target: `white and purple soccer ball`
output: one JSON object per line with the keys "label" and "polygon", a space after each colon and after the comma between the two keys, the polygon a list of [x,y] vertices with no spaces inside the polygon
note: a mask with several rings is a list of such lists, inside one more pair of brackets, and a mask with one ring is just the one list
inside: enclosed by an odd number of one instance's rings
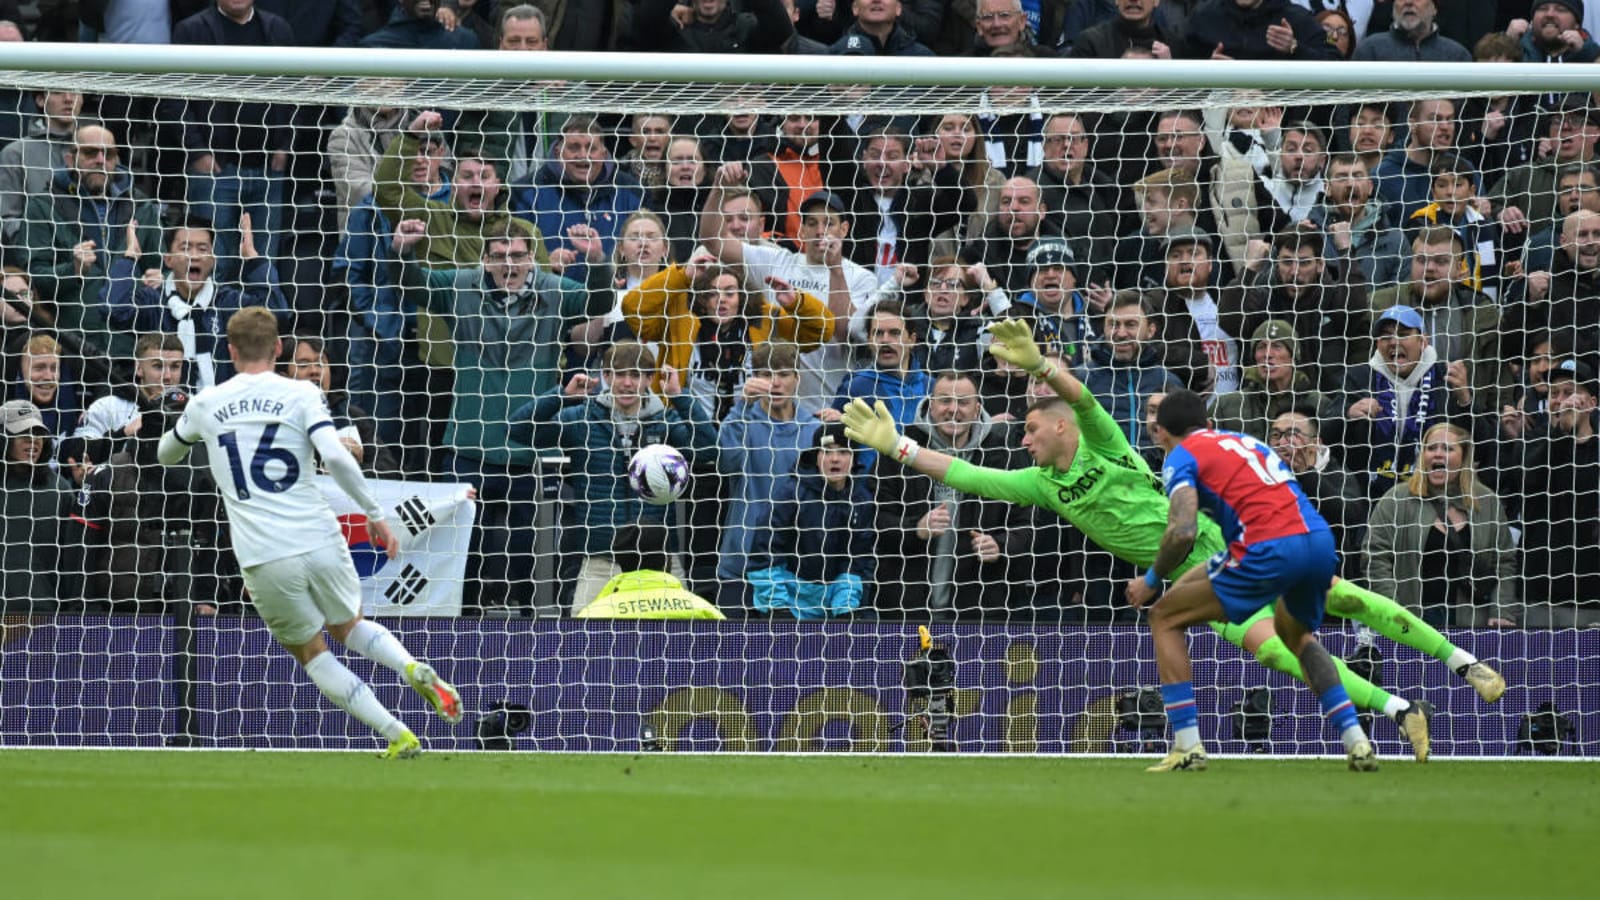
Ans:
{"label": "white and purple soccer ball", "polygon": [[648,504],[660,506],[670,504],[681,496],[689,485],[690,473],[687,462],[678,450],[665,444],[652,444],[642,448],[635,453],[628,464],[628,481],[635,493]]}

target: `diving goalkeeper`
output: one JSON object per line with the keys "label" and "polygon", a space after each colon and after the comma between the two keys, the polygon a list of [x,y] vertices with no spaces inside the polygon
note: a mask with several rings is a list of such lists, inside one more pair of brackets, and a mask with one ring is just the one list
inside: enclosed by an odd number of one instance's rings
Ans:
{"label": "diving goalkeeper", "polygon": [[[1057,397],[1037,402],[1025,416],[1022,445],[1037,465],[1014,472],[982,468],[923,447],[899,433],[888,410],[855,399],[843,412],[847,436],[962,492],[1052,510],[1114,556],[1143,568],[1152,563],[1167,525],[1168,502],[1157,478],[1091,393],[1071,374],[1044,360],[1025,321],[1007,320],[993,325],[989,352],[1051,386]],[[1447,663],[1474,687],[1485,703],[1499,699],[1506,685],[1500,675],[1393,601],[1336,577],[1327,596],[1327,612],[1362,622],[1382,634]],[[1430,706],[1395,697],[1356,674],[1336,659],[1343,685],[1356,706],[1381,712],[1395,721],[1420,761],[1428,758]],[[1259,663],[1305,681],[1297,659],[1274,633],[1270,606],[1242,624],[1212,623],[1212,628],[1230,642],[1254,654]],[[1217,523],[1202,516],[1193,550],[1171,577],[1205,562],[1225,545]]]}

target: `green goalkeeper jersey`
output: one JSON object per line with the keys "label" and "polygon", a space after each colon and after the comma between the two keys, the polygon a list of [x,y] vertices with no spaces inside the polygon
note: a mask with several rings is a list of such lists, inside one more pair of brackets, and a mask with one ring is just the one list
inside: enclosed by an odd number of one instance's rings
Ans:
{"label": "green goalkeeper jersey", "polygon": [[[1072,407],[1080,430],[1079,446],[1070,466],[1063,471],[1052,466],[1033,466],[1019,470],[1001,470],[976,466],[953,458],[944,483],[965,493],[1052,510],[1104,549],[1119,558],[1145,568],[1153,563],[1167,524],[1169,504],[1156,476],[1127,440],[1118,425],[1086,388]],[[1218,524],[1201,514],[1198,534],[1192,551],[1170,578],[1200,564],[1226,546]]]}

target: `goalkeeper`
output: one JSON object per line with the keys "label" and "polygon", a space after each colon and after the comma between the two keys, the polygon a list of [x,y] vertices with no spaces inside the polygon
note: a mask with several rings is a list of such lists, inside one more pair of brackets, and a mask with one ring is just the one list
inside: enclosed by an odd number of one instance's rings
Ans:
{"label": "goalkeeper", "polygon": [[[962,492],[1053,510],[1105,550],[1139,567],[1152,563],[1167,525],[1167,500],[1149,466],[1129,444],[1117,424],[1075,377],[1044,360],[1025,321],[1008,320],[992,325],[991,355],[1025,370],[1054,389],[1056,397],[1035,403],[1024,420],[1023,446],[1037,465],[1014,472],[982,468],[926,448],[899,434],[887,410],[856,399],[844,411],[845,432],[852,439]],[[1505,690],[1503,678],[1394,602],[1343,579],[1335,579],[1327,598],[1327,612],[1361,622],[1392,639],[1444,661],[1470,682],[1485,702],[1495,702]],[[1391,695],[1352,672],[1336,658],[1344,688],[1358,706],[1383,713],[1397,722],[1420,761],[1428,758],[1430,707]],[[1297,660],[1273,631],[1270,606],[1242,624],[1212,623],[1212,628],[1232,643],[1254,654],[1263,665],[1305,681]],[[1218,525],[1202,515],[1195,546],[1174,577],[1225,548]]]}

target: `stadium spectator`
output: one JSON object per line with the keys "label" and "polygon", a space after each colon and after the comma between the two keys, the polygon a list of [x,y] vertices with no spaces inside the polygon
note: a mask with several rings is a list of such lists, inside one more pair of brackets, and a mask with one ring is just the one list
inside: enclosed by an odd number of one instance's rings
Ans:
{"label": "stadium spectator", "polygon": [[1114,17],[1098,22],[1077,33],[1065,55],[1078,58],[1117,59],[1132,47],[1149,50],[1153,58],[1170,60],[1173,56],[1173,48],[1182,48],[1185,34],[1181,27],[1175,27],[1163,13],[1165,9],[1160,0],[1116,0]]}
{"label": "stadium spectator", "polygon": [[840,424],[831,422],[814,430],[811,447],[798,455],[796,471],[776,488],[767,527],[757,531],[751,545],[748,574],[753,609],[765,615],[785,612],[802,621],[873,613],[872,594],[876,568],[874,515],[876,506],[868,478]]}
{"label": "stadium spectator", "polygon": [[1310,12],[1288,0],[1206,0],[1196,6],[1188,18],[1181,56],[1200,59],[1307,60],[1334,60],[1334,52],[1321,25]]}
{"label": "stadium spectator", "polygon": [[[107,279],[117,259],[131,249],[139,256],[137,271],[161,267],[158,207],[133,189],[130,173],[121,165],[118,147],[108,129],[94,125],[80,125],[65,167],[56,171],[49,193],[30,198],[19,238],[27,253],[35,298],[54,303],[56,327],[84,342],[83,356],[121,361],[132,359],[134,334],[124,329],[109,330],[105,297]],[[135,243],[129,244],[130,224]]]}
{"label": "stadium spectator", "polygon": [[10,398],[31,402],[56,445],[74,433],[82,416],[84,392],[72,368],[64,362],[60,344],[49,334],[35,333],[27,340],[21,358],[20,377],[9,389]]}
{"label": "stadium spectator", "polygon": [[1580,209],[1592,212],[1600,212],[1600,178],[1593,163],[1572,163],[1561,168],[1557,173],[1555,223],[1531,234],[1524,249],[1521,268],[1522,272],[1550,271],[1553,257],[1566,218]]}
{"label": "stadium spectator", "polygon": [[918,41],[916,35],[899,21],[902,9],[901,0],[854,0],[851,6],[856,18],[829,48],[831,55],[914,56],[934,56],[933,51]]}
{"label": "stadium spectator", "polygon": [[398,467],[386,448],[379,445],[375,424],[366,410],[352,403],[347,391],[334,387],[333,367],[328,358],[323,339],[315,336],[301,336],[294,339],[292,349],[283,366],[285,376],[293,380],[308,381],[316,385],[325,398],[337,438],[370,478],[394,474]]}
{"label": "stadium spectator", "polygon": [[159,269],[140,269],[143,254],[138,241],[130,233],[122,253],[112,261],[106,299],[109,321],[114,328],[129,333],[162,332],[178,335],[188,369],[183,382],[199,390],[225,381],[235,373],[226,338],[227,323],[236,312],[248,306],[264,306],[275,314],[285,331],[292,316],[272,262],[256,251],[252,216],[246,214],[240,218],[240,251],[244,264],[239,285],[221,283],[214,277],[218,261],[213,250],[213,231],[203,225],[177,227],[169,231]]}
{"label": "stadium spectator", "polygon": [[822,300],[782,283],[770,284],[776,303],[769,303],[765,292],[748,290],[745,274],[730,266],[692,263],[685,267],[671,266],[648,279],[621,299],[624,319],[640,341],[657,348],[659,370],[651,389],[661,391],[669,374],[684,387],[706,417],[719,422],[731,408],[750,350],[773,339],[794,342],[805,353],[831,339],[836,322]]}
{"label": "stadium spectator", "polygon": [[1442,34],[1436,21],[1438,11],[1435,0],[1394,0],[1393,22],[1388,31],[1369,35],[1362,39],[1352,57],[1360,61],[1406,62],[1411,61],[1440,62],[1472,62],[1472,54],[1461,44]]}
{"label": "stadium spectator", "polygon": [[665,182],[667,149],[673,132],[673,119],[669,116],[651,111],[633,114],[627,137],[628,149],[616,160],[619,172],[624,172],[633,179],[643,194],[648,195],[660,189]]}
{"label": "stadium spectator", "polygon": [[1584,0],[1534,0],[1530,8],[1529,20],[1515,19],[1508,23],[1507,33],[1520,39],[1523,62],[1546,63],[1588,63],[1600,58],[1600,47],[1582,29],[1584,14]]}
{"label": "stadium spectator", "polygon": [[1374,291],[1371,296],[1372,311],[1376,313],[1401,305],[1413,309],[1422,320],[1430,348],[1436,351],[1440,360],[1449,363],[1462,363],[1469,378],[1468,391],[1482,391],[1485,404],[1494,399],[1499,366],[1499,336],[1500,314],[1498,307],[1464,281],[1464,248],[1458,233],[1446,227],[1433,226],[1422,229],[1411,243],[1410,278],[1402,283]]}
{"label": "stadium spectator", "polygon": [[[542,111],[520,111],[508,108],[463,111],[456,120],[454,131],[462,143],[476,144],[483,156],[495,166],[500,182],[508,184],[519,183],[536,172],[562,119],[558,114]],[[545,13],[536,5],[518,4],[501,11],[495,46],[499,51],[522,52],[541,52],[550,49]]]}
{"label": "stadium spectator", "polygon": [[[16,88],[0,88],[0,148],[27,134],[30,118],[38,114],[33,92]],[[0,19],[0,43],[19,43],[25,40],[19,25],[9,19]]]}
{"label": "stadium spectator", "polygon": [[[869,331],[870,364],[857,370],[842,384],[831,406],[840,412],[852,399],[862,398],[870,402],[885,402],[895,419],[902,427],[912,424],[931,386],[928,374],[918,358],[916,334],[907,322],[907,314],[901,305],[892,301],[878,304],[871,313]],[[863,451],[860,465],[867,469],[875,463],[873,451]]]}
{"label": "stadium spectator", "polygon": [[[457,28],[454,24],[457,18],[452,9],[449,16],[440,16],[443,7],[435,0],[397,0],[386,24],[361,39],[359,45],[363,47],[405,49],[475,50],[481,46],[475,33],[469,28]],[[448,28],[444,23],[447,19],[452,23]]]}
{"label": "stadium spectator", "polygon": [[1576,353],[1586,358],[1600,352],[1600,214],[1581,210],[1568,215],[1563,223],[1562,243],[1555,253],[1550,273],[1531,273],[1528,278],[1528,295],[1525,307],[1508,315],[1508,329],[1548,329],[1553,343],[1562,353]]}
{"label": "stadium spectator", "polygon": [[1508,169],[1492,192],[1499,221],[1508,235],[1517,236],[1552,225],[1556,201],[1557,180],[1562,167],[1574,163],[1590,164],[1596,160],[1596,148],[1600,138],[1600,109],[1590,109],[1588,94],[1569,95],[1559,108],[1547,117],[1550,153],[1542,158],[1537,156],[1529,163]]}
{"label": "stadium spectator", "polygon": [[780,53],[791,37],[793,29],[789,15],[779,0],[748,0],[737,8],[728,0],[696,0],[684,6],[677,5],[675,0],[638,0],[633,13],[633,45],[640,50],[704,53]]}
{"label": "stadium spectator", "polygon": [[[550,262],[543,238],[535,225],[508,212],[508,195],[491,159],[464,146],[456,148],[455,166],[447,195],[424,194],[431,186],[414,181],[419,144],[436,140],[444,117],[432,110],[419,113],[408,125],[405,133],[392,140],[374,175],[374,197],[377,209],[390,225],[413,217],[427,223],[427,237],[417,254],[430,267],[442,269],[477,266],[485,254],[485,235],[515,232],[527,239],[536,264],[543,266]],[[449,415],[446,406],[455,381],[454,349],[448,324],[427,312],[427,304],[419,304],[416,323],[416,355],[426,366],[425,421],[429,423],[426,447],[437,447],[443,440],[443,424]],[[428,456],[419,451],[419,462]],[[440,461],[428,458],[431,467]]]}
{"label": "stadium spectator", "polygon": [[1191,390],[1214,395],[1224,394],[1238,389],[1241,372],[1240,339],[1225,330],[1212,286],[1214,244],[1211,235],[1195,229],[1174,229],[1167,234],[1165,275],[1153,301],[1159,339],[1164,347],[1163,364]]}
{"label": "stadium spectator", "polygon": [[1166,235],[1171,231],[1197,228],[1198,217],[1196,206],[1201,194],[1188,173],[1180,169],[1164,169],[1143,178],[1132,186],[1139,227],[1123,235],[1116,243],[1108,277],[1117,289],[1148,289],[1160,287],[1164,276]]}
{"label": "stadium spectator", "polygon": [[1245,368],[1239,391],[1217,396],[1210,410],[1213,427],[1219,430],[1247,433],[1264,443],[1268,441],[1272,422],[1285,412],[1300,411],[1313,415],[1323,406],[1324,398],[1302,363],[1303,357],[1293,325],[1285,321],[1274,319],[1264,322],[1251,333],[1250,345],[1254,364]]}
{"label": "stadium spectator", "polygon": [[1394,133],[1390,107],[1386,102],[1369,101],[1356,104],[1345,133],[1345,148],[1362,159],[1369,175],[1376,172],[1384,157],[1392,148]]}
{"label": "stadium spectator", "polygon": [[1351,17],[1345,10],[1337,8],[1333,9],[1324,8],[1315,12],[1314,16],[1324,29],[1328,42],[1335,49],[1335,58],[1339,60],[1351,60],[1356,48],[1358,36],[1355,32],[1355,26]]}
{"label": "stadium spectator", "polygon": [[50,317],[45,305],[35,307],[29,278],[25,270],[16,266],[4,266],[0,271],[0,384],[7,384],[16,379],[19,373],[20,357],[26,344],[32,333],[30,323],[37,318],[41,325],[48,324]]}
{"label": "stadium spectator", "polygon": [[774,212],[774,236],[795,243],[799,243],[802,214],[800,208],[809,197],[826,187],[832,167],[823,154],[819,118],[811,115],[791,114],[783,117],[777,128],[777,140],[771,150],[749,167],[751,186],[766,195],[766,202]]}
{"label": "stadium spectator", "polygon": [[992,217],[999,207],[999,194],[1006,178],[990,163],[974,114],[956,113],[927,118],[924,132],[917,138],[915,148],[919,158],[936,160],[939,164],[954,167],[959,173],[958,180],[965,194],[963,210],[966,214],[955,230],[934,235],[929,259],[956,255],[965,240],[985,232]]}
{"label": "stadium spectator", "polygon": [[[933,236],[960,226],[963,195],[958,168],[913,156],[913,142],[907,134],[890,126],[872,129],[862,136],[849,210],[851,224],[846,237],[846,253],[853,261],[876,272],[879,283],[888,279],[899,264],[922,265],[928,260]],[[932,168],[932,179],[921,184],[909,178],[914,167]]]}
{"label": "stadium spectator", "polygon": [[1372,591],[1393,599],[1435,627],[1515,627],[1518,617],[1515,543],[1499,498],[1479,481],[1475,470],[1470,434],[1456,425],[1438,422],[1423,435],[1421,456],[1417,469],[1385,493],[1373,506],[1366,537],[1367,581]]}
{"label": "stadium spectator", "polygon": [[963,267],[954,259],[947,257],[933,261],[928,268],[928,279],[922,294],[922,302],[907,307],[927,369],[936,372],[949,370],[976,371],[985,357],[983,350],[987,343],[987,333],[982,329],[986,318],[982,310],[968,307],[980,305],[983,301],[968,288]]}
{"label": "stadium spectator", "polygon": [[[428,471],[427,381],[430,372],[418,353],[416,308],[403,302],[392,267],[396,260],[388,242],[394,226],[378,207],[369,171],[366,191],[349,211],[332,263],[332,274],[343,282],[347,293],[346,389],[355,405],[371,411],[375,419],[379,444],[394,450],[398,463],[405,472],[421,475]],[[404,170],[405,179],[422,198],[450,206],[449,149],[437,135],[416,142],[416,152]],[[336,174],[342,169],[350,179],[365,162],[362,153],[377,151],[371,162],[379,164],[387,150],[370,147],[350,153],[345,161],[330,155],[330,166]],[[351,128],[350,142],[339,142],[353,150],[364,144],[355,109],[340,128]],[[330,154],[336,140],[330,135]]]}
{"label": "stadium spectator", "polygon": [[1257,176],[1248,163],[1234,156],[1220,157],[1208,143],[1202,114],[1193,110],[1169,110],[1158,115],[1155,120],[1152,156],[1158,169],[1176,169],[1196,184],[1200,192],[1195,207],[1197,229],[1221,237],[1222,258],[1213,253],[1213,260],[1227,259],[1237,275],[1245,260],[1247,243],[1255,234],[1253,191]]}
{"label": "stadium spectator", "polygon": [[[134,381],[129,385],[117,385],[110,393],[93,401],[80,420],[72,436],[89,439],[109,438],[116,445],[139,435],[143,426],[141,411],[161,402],[168,393],[180,388],[185,364],[182,344],[176,334],[152,332],[141,335],[135,346]],[[93,458],[104,459],[106,454],[100,453]],[[159,438],[159,429],[152,436]]]}
{"label": "stadium spectator", "polygon": [[[330,131],[325,149],[330,176],[333,181],[339,228],[343,231],[352,209],[373,194],[375,172],[390,144],[415,114],[400,107],[356,107],[350,108],[344,119]],[[414,184],[428,185],[438,181],[441,168],[449,165],[448,146],[435,135],[419,143],[411,174]]]}
{"label": "stadium spectator", "polygon": [[1410,306],[1394,306],[1380,312],[1374,323],[1375,350],[1369,362],[1347,371],[1344,388],[1328,405],[1333,412],[1322,428],[1328,444],[1343,448],[1346,466],[1368,482],[1369,496],[1376,497],[1413,473],[1423,433],[1434,425],[1453,420],[1468,424],[1472,423],[1472,391],[1465,362],[1448,362],[1430,343],[1423,316]]}
{"label": "stadium spectator", "polygon": [[1268,319],[1284,320],[1294,329],[1300,350],[1299,358],[1315,386],[1332,390],[1342,383],[1345,366],[1364,362],[1371,316],[1366,281],[1357,270],[1343,257],[1323,258],[1324,237],[1316,230],[1294,229],[1275,236],[1269,249],[1270,257],[1244,280],[1223,289],[1220,314],[1224,330],[1231,334],[1252,334]]}
{"label": "stadium spectator", "polygon": [[772,340],[755,347],[751,354],[751,372],[718,432],[717,468],[724,478],[729,499],[723,520],[717,575],[719,586],[717,604],[727,616],[742,618],[749,605],[748,581],[749,553],[756,534],[767,526],[778,485],[795,471],[800,453],[811,446],[818,423],[816,416],[800,407],[795,400],[800,378],[798,369],[800,349],[790,341]]}
{"label": "stadium spectator", "polygon": [[598,233],[603,254],[610,255],[623,221],[641,206],[643,197],[632,177],[620,171],[617,163],[609,159],[602,130],[593,117],[576,114],[565,121],[554,156],[537,171],[532,180],[513,187],[511,206],[518,216],[532,221],[549,244],[551,265],[559,271],[567,265],[581,264],[581,257],[571,246],[572,228],[586,228]]}
{"label": "stadium spectator", "polygon": [[1287,466],[1315,508],[1329,524],[1335,535],[1340,550],[1342,571],[1350,576],[1359,570],[1361,549],[1369,510],[1366,485],[1342,465],[1328,446],[1321,441],[1315,414],[1301,411],[1286,411],[1274,418],[1268,433],[1268,443]]}
{"label": "stadium spectator", "polygon": [[428,223],[416,218],[399,221],[391,244],[402,260],[400,284],[412,302],[441,316],[456,346],[454,397],[443,439],[446,449],[439,471],[473,484],[483,508],[474,532],[467,577],[478,593],[465,605],[481,609],[502,606],[525,614],[532,610],[532,581],[516,573],[533,554],[534,506],[540,479],[534,468],[537,449],[555,448],[551,443],[532,445],[517,437],[514,423],[526,420],[510,415],[513,403],[559,388],[561,344],[572,325],[603,310],[595,304],[608,302],[609,266],[604,265],[599,240],[591,238],[583,249],[591,261],[587,271],[597,281],[587,287],[536,268],[527,232],[508,223],[481,236],[483,250],[480,265],[461,268],[424,267],[415,257],[414,248],[429,237]]}
{"label": "stadium spectator", "polygon": [[[1066,113],[1051,116],[1043,125],[1043,162],[1032,176],[1041,189],[1041,204],[1060,220],[1062,233],[1074,247],[1075,255],[1093,267],[1103,266],[1115,256],[1115,240],[1120,232],[1123,209],[1122,190],[1089,159],[1091,137],[1082,116]],[[982,230],[972,230],[971,234],[981,234]]]}
{"label": "stadium spectator", "polygon": [[1327,139],[1321,127],[1306,121],[1297,121],[1283,124],[1279,130],[1281,143],[1273,158],[1272,170],[1259,180],[1257,192],[1258,224],[1255,232],[1273,236],[1299,226],[1306,221],[1321,202],[1325,187],[1324,172],[1327,161]]}
{"label": "stadium spectator", "polygon": [[976,32],[972,55],[987,56],[1003,48],[1033,45],[1033,37],[1028,28],[1028,17],[1025,12],[1022,0],[976,0],[973,20]]}
{"label": "stadium spectator", "polygon": [[[1067,241],[1057,238],[1050,238],[1033,243],[1025,259],[1031,275],[1026,290],[1016,297],[1009,310],[997,309],[998,303],[991,303],[991,308],[997,316],[1002,313],[1028,321],[1036,338],[1041,344],[1056,350],[1072,365],[1081,364],[1088,346],[1096,334],[1093,317],[1105,308],[1108,296],[1091,290],[1089,297],[1078,290],[1077,272],[1080,268]],[[970,269],[980,291],[987,296],[992,295],[997,286],[980,263]]]}
{"label": "stadium spectator", "polygon": [[644,207],[657,213],[665,220],[660,223],[670,244],[670,258],[675,261],[685,261],[691,258],[699,239],[698,216],[704,204],[709,174],[698,138],[691,136],[674,136],[669,142],[666,154],[665,181],[661,188],[644,196]]}
{"label": "stadium spectator", "polygon": [[[1029,552],[1029,516],[1021,507],[962,493],[905,468],[898,461],[878,460],[875,492],[878,569],[875,605],[880,611],[899,610],[911,616],[958,620],[1005,609],[1010,592],[1011,564]],[[923,445],[978,466],[1010,469],[1015,455],[1004,431],[982,408],[976,379],[965,372],[946,370],[934,377],[931,392],[915,423],[904,432]]]}
{"label": "stadium spectator", "polygon": [[26,126],[26,132],[0,149],[0,236],[8,242],[14,241],[23,223],[25,210],[31,196],[49,194],[56,171],[66,165],[66,159],[72,150],[83,100],[82,93],[63,91],[43,91],[33,95],[39,111]]}
{"label": "stadium spectator", "polygon": [[[1406,145],[1387,152],[1372,173],[1376,182],[1378,196],[1400,214],[1427,203],[1431,193],[1433,160],[1439,155],[1453,152],[1456,145],[1458,123],[1456,103],[1447,99],[1418,100],[1410,106]],[[1367,153],[1358,147],[1356,153]]]}
{"label": "stadium spectator", "polygon": [[[270,260],[277,258],[288,220],[286,180],[295,128],[290,127],[294,108],[289,104],[190,99],[167,99],[158,108],[159,118],[184,123],[184,149],[188,152],[186,197],[190,216],[211,222],[223,279],[237,279],[243,260],[236,258],[240,214],[248,212],[253,218],[259,252]],[[173,24],[172,44],[185,45],[289,47],[297,43],[288,21],[256,6],[254,0],[219,0],[216,5]]]}
{"label": "stadium spectator", "polygon": [[1028,254],[1038,241],[1047,237],[1059,237],[1059,229],[1047,221],[1049,211],[1044,204],[1042,191],[1037,183],[1027,177],[1015,177],[1006,180],[1000,191],[998,211],[991,217],[988,228],[983,234],[972,237],[962,248],[959,258],[967,265],[982,264],[1008,294],[1015,295],[1027,289],[1032,273],[1027,261]]}
{"label": "stadium spectator", "polygon": [[1325,260],[1338,260],[1354,278],[1359,278],[1367,285],[1386,285],[1398,282],[1406,246],[1401,231],[1388,221],[1383,202],[1375,196],[1375,184],[1369,173],[1369,164],[1362,156],[1352,152],[1335,154],[1328,163],[1326,186],[1321,203],[1308,218],[1325,236],[1322,254]]}
{"label": "stadium spectator", "polygon": [[1490,202],[1477,196],[1475,182],[1477,173],[1465,159],[1449,154],[1436,157],[1433,163],[1432,202],[1410,212],[1405,223],[1412,230],[1441,224],[1455,230],[1464,248],[1462,284],[1494,300],[1499,297],[1501,286],[1501,270],[1507,259],[1501,226],[1484,214]]}
{"label": "stadium spectator", "polygon": [[1162,363],[1162,349],[1155,339],[1154,311],[1140,291],[1118,291],[1105,309],[1102,337],[1089,343],[1085,359],[1075,373],[1103,407],[1122,428],[1131,446],[1139,447],[1148,444],[1144,418],[1148,397],[1180,388],[1182,384]]}
{"label": "stadium spectator", "polygon": [[1569,357],[1548,369],[1549,430],[1528,437],[1529,448],[1520,491],[1522,503],[1523,591],[1528,613],[1522,624],[1537,627],[1595,627],[1600,623],[1600,556],[1592,551],[1600,542],[1600,440],[1596,440],[1599,388],[1591,365]]}
{"label": "stadium spectator", "polygon": [[[511,413],[511,440],[545,450],[561,450],[569,456],[570,501],[563,506],[560,534],[562,602],[575,615],[589,605],[607,581],[620,572],[608,554],[615,527],[628,522],[667,522],[672,507],[648,505],[633,492],[626,477],[628,460],[640,447],[664,443],[678,449],[689,463],[713,462],[718,439],[714,426],[688,394],[682,393],[675,369],[664,375],[662,397],[647,388],[657,370],[651,350],[636,342],[620,341],[607,351],[599,379],[582,372],[574,375],[563,385],[537,395]],[[682,567],[674,560],[675,573],[681,577]]]}
{"label": "stadium spectator", "polygon": [[63,600],[75,596],[62,568],[63,524],[69,511],[70,485],[47,464],[52,458],[52,436],[37,407],[27,400],[11,400],[0,406],[0,426],[5,444],[5,456],[0,462],[4,488],[0,495],[0,591],[0,615],[11,617],[59,611]]}
{"label": "stadium spectator", "polygon": [[[826,301],[836,320],[850,321],[852,314],[868,306],[878,292],[877,280],[870,270],[844,257],[844,242],[852,227],[849,209],[837,194],[821,190],[803,202],[799,252],[755,242],[760,237],[758,220],[752,216],[750,202],[755,195],[742,195],[740,206],[728,207],[729,191],[743,175],[742,167],[726,166],[719,171],[700,218],[700,236],[709,253],[724,264],[742,266],[750,278],[765,289],[772,278]],[[817,411],[831,399],[849,370],[847,334],[836,327],[833,342],[802,356],[799,401],[806,410]]]}

